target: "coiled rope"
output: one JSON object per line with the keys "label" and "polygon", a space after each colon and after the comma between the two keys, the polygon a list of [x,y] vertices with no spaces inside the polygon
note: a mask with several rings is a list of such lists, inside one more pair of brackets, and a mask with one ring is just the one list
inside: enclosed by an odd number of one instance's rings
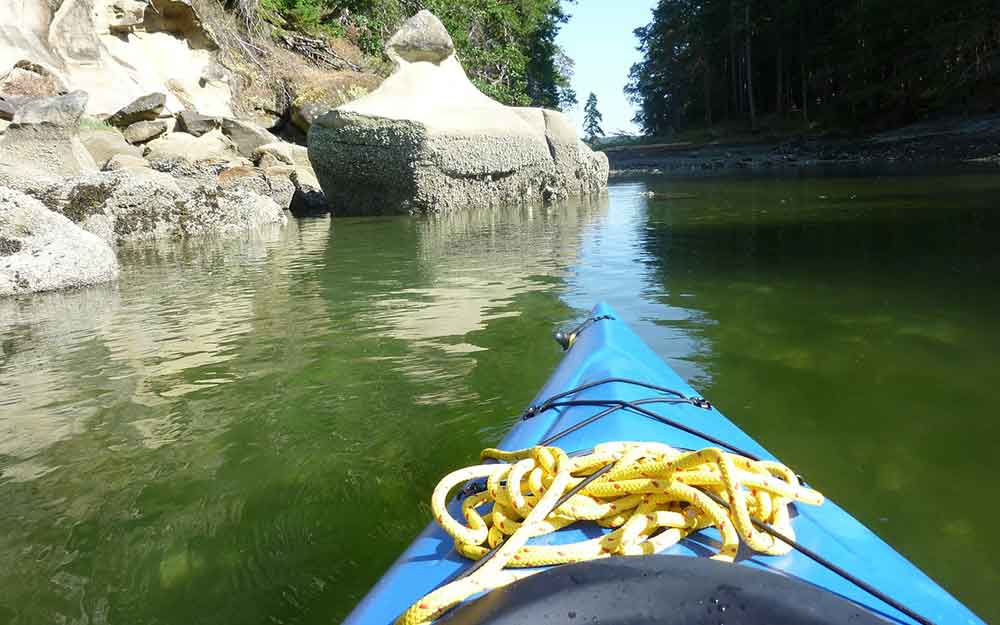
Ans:
{"label": "coiled rope", "polygon": [[[493,556],[470,575],[455,580],[435,590],[414,604],[397,621],[397,625],[424,625],[473,595],[504,586],[537,571],[524,569],[577,562],[616,555],[644,555],[660,552],[694,531],[715,526],[723,539],[715,559],[733,562],[741,541],[757,552],[773,555],[786,554],[792,547],[771,534],[757,529],[755,523],[768,525],[787,538],[794,539],[788,506],[793,500],[816,506],[824,502],[821,493],[801,485],[794,472],[778,462],[751,459],[712,447],[696,451],[680,450],[664,444],[645,442],[615,442],[598,445],[588,454],[571,457],[558,447],[539,446],[517,451],[485,449],[480,457],[497,462],[466,467],[444,476],[432,494],[432,509],[436,520],[454,540],[457,552],[472,560]],[[600,537],[569,544],[527,545],[529,539],[550,533],[578,522],[593,522],[612,531]],[[471,480],[486,479],[486,490],[466,498],[462,505],[463,522],[453,518],[446,508],[451,491]],[[487,513],[479,510],[493,504]]]}

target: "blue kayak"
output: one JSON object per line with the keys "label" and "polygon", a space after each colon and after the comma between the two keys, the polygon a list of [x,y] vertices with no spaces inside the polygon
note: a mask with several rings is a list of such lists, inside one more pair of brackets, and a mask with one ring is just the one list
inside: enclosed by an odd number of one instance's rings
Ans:
{"label": "blue kayak", "polygon": [[[823,565],[795,549],[782,557],[741,552],[737,565],[721,565],[745,574],[767,571],[820,591],[888,623],[921,624],[836,572],[836,567],[863,581],[909,611],[934,624],[984,625],[982,620],[853,517],[829,500],[820,506],[796,506],[792,524],[799,544],[824,558]],[[630,379],[672,389],[696,399],[698,395],[621,321],[610,307],[599,304],[573,341],[555,372],[538,394],[532,406],[541,406],[548,398],[604,379]],[[600,443],[614,441],[653,441],[688,450],[719,445],[713,439],[761,458],[778,460],[713,407],[696,400],[655,410],[687,429],[672,426],[630,410],[616,410],[560,438],[557,444],[568,452],[589,449]],[[432,523],[407,549],[347,618],[345,625],[389,625],[414,602],[461,573],[472,563],[454,552],[451,538]],[[600,407],[578,405],[541,410],[516,424],[498,447],[512,451],[537,445],[556,432],[562,432],[602,411]],[[677,562],[695,564],[690,558],[706,559],[720,538],[713,528],[692,535],[666,550],[667,554],[689,558],[650,559],[646,566],[677,566]],[[604,383],[572,394],[574,399],[639,401],[650,397],[651,389],[625,381]],[[551,543],[579,541],[593,536],[594,528],[576,525],[539,539]],[[618,577],[616,594],[622,595],[622,572],[606,573]],[[524,617],[511,621],[465,619],[460,622],[517,622]],[[571,565],[564,565],[517,583],[527,581]],[[551,580],[549,588],[558,588],[558,580]],[[603,560],[644,560],[646,557]]]}

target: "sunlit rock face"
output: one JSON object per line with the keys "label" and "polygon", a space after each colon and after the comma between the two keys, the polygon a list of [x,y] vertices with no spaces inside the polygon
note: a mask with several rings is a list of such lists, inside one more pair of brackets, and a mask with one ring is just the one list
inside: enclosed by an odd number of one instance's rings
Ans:
{"label": "sunlit rock face", "polygon": [[47,209],[37,200],[12,189],[0,187],[0,297],[86,286],[115,280],[118,275],[118,263],[114,253],[106,243],[96,236],[79,228],[68,219]]}
{"label": "sunlit rock face", "polygon": [[393,74],[375,91],[317,118],[309,133],[309,157],[335,214],[364,214],[440,212],[540,201],[599,192],[606,188],[608,167],[605,155],[593,152],[577,138],[572,125],[558,111],[508,107],[487,97],[470,82],[457,58],[451,38],[438,18],[423,10],[406,22],[387,44],[387,52],[396,65]]}
{"label": "sunlit rock face", "polygon": [[190,0],[69,0],[57,4],[40,0],[0,0],[0,78],[10,82],[9,72],[20,69],[19,89],[0,89],[10,95],[56,95],[22,90],[29,86],[37,91],[38,85],[27,85],[30,74],[51,73],[55,90],[82,90],[90,94],[86,112],[93,114],[111,114],[136,98],[152,92],[166,93],[166,110],[173,113],[190,107],[209,115],[231,115],[232,91],[227,73],[217,61],[218,46],[209,28],[204,24]]}

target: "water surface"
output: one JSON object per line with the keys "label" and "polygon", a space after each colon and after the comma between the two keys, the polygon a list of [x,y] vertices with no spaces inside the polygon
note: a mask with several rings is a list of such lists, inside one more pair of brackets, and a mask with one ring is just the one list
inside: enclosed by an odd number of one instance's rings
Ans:
{"label": "water surface", "polygon": [[[603,201],[422,219],[307,220],[236,239],[169,242],[123,250],[119,285],[0,303],[0,623],[229,624],[338,622],[427,521],[429,492],[440,476],[498,441],[559,360],[551,329],[580,318],[595,301],[607,299],[647,342],[727,414],[990,621],[1000,619],[992,594],[1000,582],[996,454],[1000,293],[997,288],[1000,176],[956,176],[651,179],[617,182]],[[648,200],[647,188],[667,195]]]}

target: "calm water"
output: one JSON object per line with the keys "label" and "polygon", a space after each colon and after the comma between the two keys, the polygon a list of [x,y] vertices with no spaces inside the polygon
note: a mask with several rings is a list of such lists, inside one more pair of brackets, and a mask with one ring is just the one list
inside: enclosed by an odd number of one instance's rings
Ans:
{"label": "calm water", "polygon": [[[652,346],[726,413],[990,621],[1000,619],[994,593],[1000,584],[998,517],[1000,353],[1000,175],[947,177],[642,180],[614,184],[607,199],[593,204],[425,219],[313,220],[235,240],[162,244],[125,251],[119,285],[0,304],[0,623],[177,624],[337,623],[429,519],[426,501],[439,476],[497,441],[561,357],[549,333],[602,299],[609,300]],[[645,189],[686,195],[647,201]]]}

